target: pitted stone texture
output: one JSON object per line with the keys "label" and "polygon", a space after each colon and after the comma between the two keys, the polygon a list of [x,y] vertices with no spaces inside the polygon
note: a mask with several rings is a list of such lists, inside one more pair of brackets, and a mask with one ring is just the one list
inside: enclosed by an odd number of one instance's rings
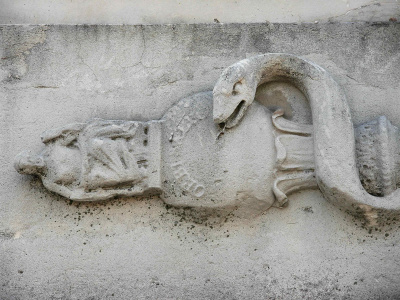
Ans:
{"label": "pitted stone texture", "polygon": [[[351,212],[364,217],[371,223],[376,224],[382,218],[386,219],[400,212],[400,191],[397,190],[398,142],[397,127],[391,125],[384,116],[374,123],[360,127],[366,134],[364,138],[362,133],[355,137],[354,126],[346,97],[342,89],[326,70],[312,62],[291,54],[283,53],[267,53],[242,60],[232,65],[223,71],[213,90],[213,118],[215,123],[234,130],[238,127],[255,98],[257,87],[267,83],[281,80],[289,82],[300,89],[307,97],[312,111],[313,127],[307,125],[302,127],[310,127],[302,133],[309,132],[313,137],[314,159],[316,180],[320,189],[327,199]],[[294,123],[287,128],[293,128],[295,132],[301,133]],[[373,127],[372,131],[377,134],[368,133],[369,127]],[[276,139],[277,148],[283,143]],[[372,174],[365,173],[367,169],[372,170]],[[298,150],[302,149],[299,142]],[[304,152],[309,155],[311,150]],[[375,195],[384,197],[378,199]],[[281,199],[287,198],[282,195]],[[357,162],[356,153],[359,158]],[[279,161],[281,156],[277,155]],[[294,162],[294,166],[299,163]],[[365,138],[366,142],[361,141]]]}
{"label": "pitted stone texture", "polygon": [[[21,149],[41,150],[40,134],[45,130],[94,118],[143,121],[160,119],[174,103],[192,94],[211,90],[223,69],[241,59],[266,52],[287,52],[306,58],[327,69],[344,90],[356,125],[384,115],[396,126],[400,125],[400,113],[398,106],[400,67],[399,49],[400,29],[398,24],[284,24],[220,25],[120,26],[4,26],[1,31],[0,135],[0,163],[2,167],[0,190],[0,267],[0,299],[107,299],[158,298],[225,299],[229,298],[338,299],[397,299],[399,294],[399,222],[393,219],[378,227],[364,228],[361,221],[329,204],[318,191],[306,191],[290,196],[290,205],[283,210],[273,209],[253,220],[242,220],[228,215],[210,219],[194,218],[187,209],[177,210],[165,205],[158,199],[129,199],[98,203],[75,204],[46,191],[40,182],[16,173],[11,162]],[[21,53],[17,47],[30,49]]]}
{"label": "pitted stone texture", "polygon": [[149,0],[145,2],[124,0],[120,0],[111,2],[94,0],[71,2],[67,1],[35,0],[28,1],[24,0],[15,0],[11,1],[1,0],[0,5],[2,9],[0,16],[0,23],[7,24],[134,24],[209,23],[234,23],[243,22],[247,23],[264,22],[326,22],[388,21],[389,19],[398,17],[399,3],[395,0],[354,0],[350,1],[334,0],[327,2],[321,2],[317,0],[302,0],[291,2],[254,0],[246,1],[238,1],[220,0],[216,2],[210,2],[191,0],[179,2],[172,0]]}
{"label": "pitted stone texture", "polygon": [[385,196],[395,191],[399,185],[399,166],[400,164],[399,159],[400,155],[399,146],[399,131],[397,127],[392,125],[390,121],[384,116],[361,125],[355,129],[356,137],[356,146],[357,166],[359,170],[361,180],[363,185],[369,193],[379,196]]}

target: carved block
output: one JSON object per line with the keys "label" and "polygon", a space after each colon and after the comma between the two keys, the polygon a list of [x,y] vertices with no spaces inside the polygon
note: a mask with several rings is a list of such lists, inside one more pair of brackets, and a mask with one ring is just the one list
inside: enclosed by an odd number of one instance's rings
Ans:
{"label": "carved block", "polygon": [[31,174],[36,174],[41,177],[45,187],[72,200],[87,201],[108,199],[117,196],[132,196],[141,195],[147,192],[156,192],[161,190],[160,166],[161,152],[161,122],[153,121],[148,122],[112,121],[98,119],[85,123],[77,123],[68,125],[62,128],[47,131],[43,133],[42,140],[46,147],[42,153],[35,157],[25,152],[17,156],[15,164],[16,168],[20,173]]}
{"label": "carved block", "polygon": [[[327,199],[353,212],[362,213],[372,221],[380,212],[400,211],[400,195],[397,191],[399,168],[398,130],[384,116],[360,126],[354,131],[349,108],[342,90],[326,71],[313,63],[288,54],[265,54],[238,62],[225,70],[216,84],[213,93],[200,93],[181,100],[167,111],[162,119],[148,122],[96,120],[68,125],[62,128],[45,132],[42,139],[46,147],[40,155],[34,156],[23,153],[16,158],[16,168],[20,173],[40,175],[45,187],[72,200],[86,201],[103,200],[118,196],[134,196],[149,193],[158,193],[166,203],[179,207],[210,209],[236,210],[248,216],[260,213],[272,206],[282,207],[287,203],[288,195],[301,189],[319,187]],[[285,119],[283,110],[269,111],[265,106],[253,102],[257,87],[262,83],[283,80],[290,82],[301,90],[309,100],[312,112],[313,125],[301,124]]]}

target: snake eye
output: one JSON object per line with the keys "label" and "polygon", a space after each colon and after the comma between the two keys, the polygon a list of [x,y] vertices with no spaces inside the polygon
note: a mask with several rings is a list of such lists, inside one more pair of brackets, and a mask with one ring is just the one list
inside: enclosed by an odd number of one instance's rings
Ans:
{"label": "snake eye", "polygon": [[239,81],[235,83],[233,87],[232,94],[234,96],[240,93],[240,90],[242,83],[243,82]]}

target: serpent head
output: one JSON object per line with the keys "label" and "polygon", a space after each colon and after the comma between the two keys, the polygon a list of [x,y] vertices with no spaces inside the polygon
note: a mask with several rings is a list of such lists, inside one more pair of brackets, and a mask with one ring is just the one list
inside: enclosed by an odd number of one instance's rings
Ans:
{"label": "serpent head", "polygon": [[213,93],[214,102],[213,113],[214,122],[228,128],[236,126],[240,121],[249,105],[253,102],[257,86],[257,83],[254,79],[254,75],[248,73],[246,66],[248,65],[248,60],[244,60],[231,66],[224,70],[214,88]]}

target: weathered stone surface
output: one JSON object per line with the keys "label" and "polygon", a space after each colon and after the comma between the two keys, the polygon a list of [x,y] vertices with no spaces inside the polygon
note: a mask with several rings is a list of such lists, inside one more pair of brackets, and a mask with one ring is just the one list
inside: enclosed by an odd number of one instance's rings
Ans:
{"label": "weathered stone surface", "polygon": [[[160,119],[174,103],[195,93],[211,91],[223,69],[247,56],[269,52],[289,52],[313,61],[327,70],[343,88],[348,100],[353,120],[356,126],[384,114],[395,125],[400,125],[400,112],[396,106],[400,89],[399,24],[348,24],[298,25],[293,24],[130,26],[4,26],[1,30],[1,163],[2,167],[0,232],[1,244],[1,295],[6,299],[51,299],[126,298],[288,298],[357,299],[396,298],[399,294],[398,222],[394,217],[379,226],[367,227],[361,221],[327,202],[319,192],[312,190],[290,195],[290,206],[282,210],[273,209],[251,220],[232,215],[217,215],[207,218],[184,209],[175,209],[165,205],[157,198],[138,199],[130,198],[98,203],[73,203],[46,191],[39,181],[17,174],[13,168],[13,158],[23,148],[38,152],[43,148],[38,138],[45,129],[61,127],[70,123],[82,123],[92,118],[143,121]],[[268,95],[291,98],[287,103],[303,103],[291,112],[293,120],[311,120],[303,94],[284,84],[259,87],[255,98],[268,106],[277,105]]]}
{"label": "weathered stone surface", "polygon": [[[328,199],[358,214],[364,214],[370,221],[379,219],[379,213],[383,214],[400,212],[400,194],[397,190],[397,183],[399,158],[397,127],[393,126],[383,115],[376,123],[371,122],[356,128],[357,138],[354,134],[354,127],[346,98],[341,88],[326,70],[311,62],[290,54],[278,53],[269,53],[242,60],[225,69],[216,84],[213,91],[214,98],[213,115],[215,123],[228,128],[237,127],[255,98],[257,87],[275,81],[287,81],[300,89],[308,99],[312,110],[313,126],[307,126],[302,130],[292,121],[281,130],[311,136],[312,148],[301,151],[302,145],[311,143],[305,140],[296,143],[294,137],[287,136],[289,143],[284,147],[279,139],[275,141],[277,149],[277,162],[282,166],[287,154],[279,155],[279,149],[283,147],[282,154],[288,149],[299,149],[299,158],[311,156],[315,161],[311,159],[308,167],[303,167],[302,170],[316,171],[315,175],[319,188]],[[299,169],[301,158],[292,162],[293,166],[286,167],[287,171],[293,172]]]}
{"label": "weathered stone surface", "polygon": [[144,2],[139,1],[119,0],[110,2],[98,0],[74,1],[28,0],[0,0],[0,24],[126,24],[133,25],[137,24],[208,23],[218,22],[225,23],[231,23],[286,22],[327,22],[387,21],[391,18],[398,18],[400,13],[400,4],[395,0],[351,0],[346,1],[340,0],[331,0],[327,2],[322,2],[318,0],[277,1],[254,0],[242,1],[221,0],[217,2],[190,0],[183,1],[165,0],[148,0]]}
{"label": "weathered stone surface", "polygon": [[[398,144],[399,140],[398,129],[383,116],[374,122],[369,122],[356,128],[356,137],[345,94],[328,72],[314,63],[286,53],[267,53],[237,62],[223,71],[213,90],[213,99],[209,93],[199,93],[181,100],[160,119],[146,122],[95,119],[86,123],[73,123],[60,128],[47,131],[42,135],[42,141],[47,147],[37,156],[24,152],[17,155],[14,166],[19,173],[39,176],[47,189],[74,201],[95,201],[111,199],[117,196],[138,196],[156,194],[173,207],[199,208],[211,211],[216,209],[246,217],[261,213],[272,206],[283,207],[287,202],[288,194],[307,188],[319,187],[327,198],[354,213],[366,216],[370,224],[386,220],[386,214],[400,214],[400,197],[397,191],[398,166],[400,162]],[[268,83],[286,81],[299,88],[308,97],[313,117],[313,124],[304,124],[293,122],[283,117],[290,103],[284,100],[275,102],[279,108],[272,113],[266,106],[253,104],[258,86]],[[383,220],[377,218],[380,211]],[[212,115],[215,124],[210,121]]]}

